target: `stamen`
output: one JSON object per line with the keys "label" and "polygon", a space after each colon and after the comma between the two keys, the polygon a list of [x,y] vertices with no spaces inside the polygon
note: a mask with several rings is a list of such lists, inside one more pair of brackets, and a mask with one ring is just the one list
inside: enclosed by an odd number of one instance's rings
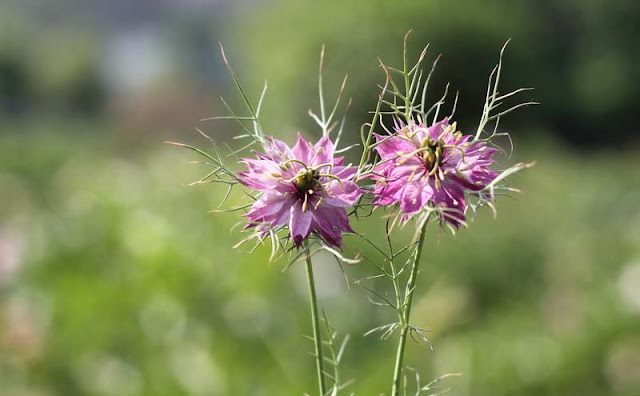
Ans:
{"label": "stamen", "polygon": [[441,150],[436,149],[435,152],[435,154],[436,158],[434,163],[433,168],[429,173],[429,175],[434,175],[435,173],[439,168],[440,161],[441,157],[440,155],[442,150],[440,149]]}
{"label": "stamen", "polygon": [[342,191],[344,191],[344,187],[342,183],[342,179],[339,178],[339,177],[332,174],[318,174],[318,177],[325,177],[333,179],[337,181],[338,181],[339,184]]}
{"label": "stamen", "polygon": [[416,166],[413,166],[412,168],[412,172],[407,181],[408,182],[412,182],[415,175],[417,171],[418,170]]}
{"label": "stamen", "polygon": [[307,165],[302,161],[297,159],[289,159],[282,163],[282,165],[286,166],[290,164],[291,163],[298,163],[304,167],[306,169],[308,169]]}
{"label": "stamen", "polygon": [[439,135],[438,140],[440,140],[449,132],[453,130],[454,132],[456,128],[456,123],[454,122],[453,124],[443,128],[443,130],[441,134]]}
{"label": "stamen", "polygon": [[322,184],[320,184],[320,189],[321,193],[320,198],[316,204],[314,205],[314,209],[317,209],[320,205],[325,199],[325,196],[329,196],[328,192]]}
{"label": "stamen", "polygon": [[417,149],[411,152],[402,155],[403,159],[398,162],[397,161],[397,165],[402,165],[410,159],[415,155],[420,153],[421,152],[426,151],[430,151],[431,149],[430,147],[426,146]]}
{"label": "stamen", "polygon": [[460,151],[463,163],[465,160],[465,151],[460,146],[454,145],[444,145],[443,148],[448,148]]}
{"label": "stamen", "polygon": [[329,172],[331,172],[333,168],[333,164],[331,163],[324,163],[319,165],[318,165],[313,169],[317,171],[324,167],[329,167]]}

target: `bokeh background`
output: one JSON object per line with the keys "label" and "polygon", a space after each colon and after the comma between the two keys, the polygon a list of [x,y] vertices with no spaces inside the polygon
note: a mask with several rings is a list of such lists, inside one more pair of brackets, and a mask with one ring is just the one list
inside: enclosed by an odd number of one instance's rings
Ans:
{"label": "bokeh background", "polygon": [[[503,90],[533,85],[536,89],[522,98],[543,103],[503,119],[502,129],[512,134],[516,149],[503,163],[537,160],[537,165],[511,180],[525,195],[500,200],[498,219],[483,211],[457,237],[432,229],[414,312],[415,324],[428,328],[433,347],[411,343],[407,360],[426,380],[448,372],[464,373],[447,381],[453,395],[640,395],[640,144],[637,118],[640,107],[640,3],[634,1],[498,0],[411,1],[203,0],[6,0],[0,3],[0,396],[145,395],[296,395],[315,391],[305,284],[304,273],[297,265],[282,273],[286,260],[267,263],[267,248],[248,255],[230,247],[242,238],[236,215],[207,215],[225,193],[214,186],[185,187],[203,174],[191,153],[161,144],[167,139],[207,146],[193,128],[197,126],[224,143],[239,131],[233,123],[198,122],[201,118],[225,113],[218,97],[225,96],[234,107],[240,103],[218,53],[220,40],[251,97],[257,100],[264,78],[270,82],[263,115],[268,132],[289,141],[299,129],[310,139],[319,136],[305,112],[317,106],[317,67],[321,44],[327,44],[325,87],[334,96],[344,73],[350,75],[345,95],[353,99],[345,141],[357,142],[360,123],[366,122],[383,78],[376,57],[392,65],[400,62],[403,34],[413,28],[408,50],[414,55],[430,42],[429,61],[443,54],[431,91],[435,98],[448,80],[461,94],[457,114],[462,131],[473,131],[480,115],[487,78],[506,39],[513,38],[505,56]],[[393,312],[369,304],[364,289],[346,283],[373,273],[365,263],[340,268],[330,257],[319,257],[315,263],[321,300],[339,334],[352,336],[345,353],[343,378],[356,380],[348,389],[359,395],[388,394],[394,343],[361,334],[393,319]],[[375,216],[354,227],[374,239],[380,238],[383,222]],[[368,251],[355,237],[347,242]]]}

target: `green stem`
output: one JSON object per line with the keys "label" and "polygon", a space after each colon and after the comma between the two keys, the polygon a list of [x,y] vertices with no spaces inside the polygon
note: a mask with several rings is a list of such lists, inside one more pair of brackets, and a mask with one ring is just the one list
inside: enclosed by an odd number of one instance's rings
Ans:
{"label": "green stem", "polygon": [[416,248],[416,253],[408,283],[406,298],[403,307],[402,324],[400,338],[398,343],[395,366],[393,378],[392,396],[400,396],[401,381],[405,348],[406,343],[410,327],[409,322],[412,303],[417,277],[419,270],[419,266],[426,233],[426,228],[428,224],[428,219],[426,220],[420,232],[419,242]]}
{"label": "green stem", "polygon": [[[322,341],[320,333],[316,291],[312,266],[311,257],[307,249],[306,258],[306,264],[310,301],[311,315],[313,330],[313,336],[315,347],[315,351],[317,374],[318,383],[320,394],[320,396],[324,395],[326,392],[326,388],[324,379],[324,375],[322,345]],[[308,245],[306,243],[304,247],[308,249]]]}

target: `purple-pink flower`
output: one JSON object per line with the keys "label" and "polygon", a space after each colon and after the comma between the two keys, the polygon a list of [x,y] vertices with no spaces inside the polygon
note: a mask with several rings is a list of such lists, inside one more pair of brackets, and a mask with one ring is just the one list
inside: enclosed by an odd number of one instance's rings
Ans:
{"label": "purple-pink flower", "polygon": [[269,137],[264,145],[265,153],[256,153],[258,159],[242,159],[249,169],[239,173],[241,183],[253,189],[263,192],[246,215],[248,222],[245,228],[257,227],[260,231],[285,225],[289,227],[291,237],[297,248],[313,231],[328,244],[342,249],[342,232],[354,232],[349,223],[346,208],[355,204],[363,193],[353,180],[358,167],[343,165],[343,157],[334,157],[334,145],[328,136],[323,137],[312,147],[299,133],[296,145],[291,149],[282,141]]}
{"label": "purple-pink flower", "polygon": [[488,146],[485,142],[471,141],[472,136],[465,136],[455,130],[455,123],[451,126],[446,118],[428,127],[422,124],[396,125],[395,134],[388,136],[376,135],[377,143],[376,150],[382,159],[374,170],[374,203],[379,206],[399,203],[404,222],[430,204],[439,209],[446,221],[457,227],[464,224],[466,208],[465,193],[473,193],[482,190],[498,176],[488,167],[495,162],[492,157],[497,150]]}

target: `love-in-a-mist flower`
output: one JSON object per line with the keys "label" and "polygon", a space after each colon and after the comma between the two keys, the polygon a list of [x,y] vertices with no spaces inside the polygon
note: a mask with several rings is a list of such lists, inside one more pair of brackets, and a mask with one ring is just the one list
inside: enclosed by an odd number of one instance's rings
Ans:
{"label": "love-in-a-mist flower", "polygon": [[328,135],[323,137],[312,147],[302,136],[298,135],[297,143],[291,149],[282,141],[268,136],[264,147],[265,153],[256,153],[258,159],[242,159],[249,169],[238,173],[241,184],[263,192],[246,215],[248,222],[246,228],[257,227],[260,231],[281,226],[288,226],[292,240],[298,248],[313,231],[328,244],[342,249],[342,232],[353,232],[345,208],[354,205],[363,193],[353,180],[358,167],[343,165],[343,157],[334,157],[334,146]]}
{"label": "love-in-a-mist flower", "polygon": [[482,190],[498,176],[488,166],[495,162],[492,157],[497,150],[480,141],[472,141],[473,137],[456,131],[455,123],[450,125],[447,118],[430,126],[415,123],[396,125],[395,133],[391,135],[375,135],[378,143],[375,148],[382,160],[374,169],[374,202],[377,206],[399,204],[405,221],[429,204],[441,211],[444,220],[457,227],[464,223],[467,206],[464,195]]}

